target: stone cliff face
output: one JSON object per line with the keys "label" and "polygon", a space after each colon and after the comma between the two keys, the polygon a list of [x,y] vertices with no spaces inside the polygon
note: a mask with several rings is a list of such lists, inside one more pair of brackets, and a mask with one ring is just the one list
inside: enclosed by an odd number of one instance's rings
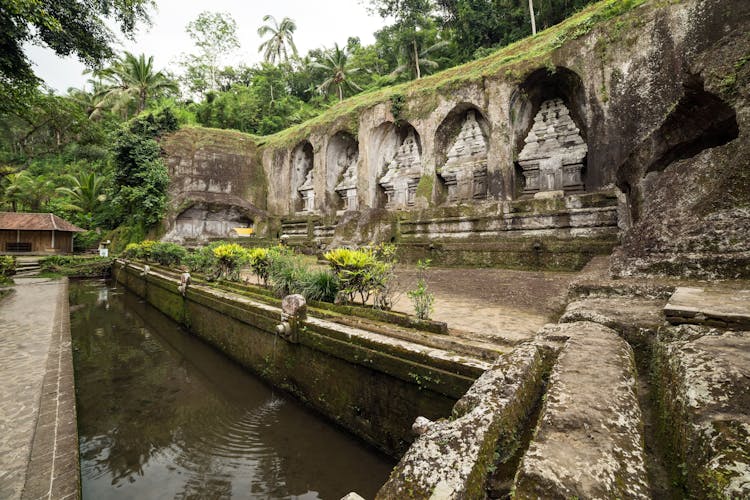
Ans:
{"label": "stone cliff face", "polygon": [[237,132],[190,128],[185,128],[166,138],[162,145],[167,155],[167,164],[171,178],[170,191],[170,211],[166,222],[167,232],[165,239],[185,243],[205,241],[210,238],[232,237],[234,228],[250,227],[266,219],[266,180],[257,158],[257,146],[251,137]]}
{"label": "stone cliff face", "polygon": [[[215,192],[220,197],[236,196],[280,218],[319,217],[327,223],[307,230],[315,238],[335,232],[337,221],[344,210],[398,210],[410,219],[435,217],[435,210],[456,207],[467,217],[515,212],[519,199],[566,197],[565,209],[575,211],[577,194],[605,191],[618,193],[622,245],[615,259],[616,273],[665,273],[723,277],[750,276],[750,153],[747,97],[750,93],[750,3],[730,0],[636,1],[599,3],[566,22],[485,58],[422,80],[349,99],[310,122],[267,138],[257,151],[251,137],[236,133],[229,149],[211,140],[230,133],[194,130],[178,133],[180,148],[167,148],[177,181],[173,186],[175,199],[189,192]],[[553,213],[532,205],[524,219],[535,222],[513,237],[540,237],[527,231]],[[461,231],[462,241],[499,237],[469,225]],[[436,223],[429,240],[453,238]],[[588,235],[577,228],[566,233],[570,239]],[[238,156],[236,144],[242,137],[247,141]],[[602,228],[601,221],[592,221],[589,227]],[[191,153],[176,155],[187,147]]]}

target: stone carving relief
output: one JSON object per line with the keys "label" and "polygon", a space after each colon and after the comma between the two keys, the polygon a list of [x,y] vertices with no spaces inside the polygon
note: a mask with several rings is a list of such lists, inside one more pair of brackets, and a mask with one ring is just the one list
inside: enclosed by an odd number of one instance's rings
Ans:
{"label": "stone carving relief", "polygon": [[315,196],[313,182],[313,169],[308,170],[303,184],[298,188],[298,192],[302,201],[302,212],[310,212],[314,211],[314,200]]}
{"label": "stone carving relief", "polygon": [[358,200],[357,189],[358,173],[357,169],[358,153],[354,148],[349,148],[344,155],[343,153],[338,160],[339,167],[344,169],[341,181],[335,186],[335,190],[342,199],[345,211],[358,210]]}
{"label": "stone carving relief", "polygon": [[438,172],[444,181],[448,191],[448,202],[454,202],[467,200],[484,199],[487,195],[487,143],[483,133],[476,119],[474,110],[468,112],[459,134],[448,153],[446,163]]}
{"label": "stone carving relief", "polygon": [[560,98],[543,102],[536,116],[531,130],[525,140],[525,145],[519,156],[519,161],[525,181],[524,194],[533,194],[547,192],[563,192],[572,193],[584,191],[582,172],[587,151],[587,146],[571,117],[568,109]]}
{"label": "stone carving relief", "polygon": [[416,192],[422,173],[421,155],[420,155],[414,131],[410,130],[407,136],[404,140],[391,161],[386,167],[385,173],[379,182],[386,194],[386,208],[392,209],[410,207],[416,203]]}
{"label": "stone carving relief", "polygon": [[304,147],[300,147],[296,151],[293,158],[293,166],[297,179],[303,179],[302,184],[296,188],[298,197],[301,202],[298,206],[298,211],[305,212],[312,212],[314,208],[313,166],[313,162],[310,154],[306,151]]}

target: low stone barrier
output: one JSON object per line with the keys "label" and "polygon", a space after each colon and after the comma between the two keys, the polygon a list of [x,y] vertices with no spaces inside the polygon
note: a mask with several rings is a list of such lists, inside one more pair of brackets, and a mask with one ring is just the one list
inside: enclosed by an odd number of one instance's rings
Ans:
{"label": "low stone barrier", "polygon": [[516,475],[514,489],[515,499],[566,498],[650,498],[644,459],[641,415],[636,394],[635,366],[631,347],[611,329],[591,322],[576,322],[547,327],[541,334],[558,340],[567,339],[550,376],[549,387],[536,431]]}
{"label": "low stone barrier", "polygon": [[517,441],[523,423],[541,394],[544,365],[540,349],[530,343],[518,346],[511,353],[501,356],[491,369],[484,373],[471,388],[455,405],[450,419],[431,423],[420,418],[415,426],[422,434],[409,449],[394,470],[389,480],[381,489],[376,498],[381,499],[426,498],[452,499],[457,498],[484,498],[485,476],[496,460],[495,452],[498,448],[509,455],[519,446]]}
{"label": "low stone barrier", "polygon": [[685,325],[667,329],[659,338],[654,348],[653,368],[658,394],[658,404],[660,413],[659,430],[674,455],[674,479],[685,484],[689,493],[696,498],[750,498],[750,332],[722,332],[704,327]]}

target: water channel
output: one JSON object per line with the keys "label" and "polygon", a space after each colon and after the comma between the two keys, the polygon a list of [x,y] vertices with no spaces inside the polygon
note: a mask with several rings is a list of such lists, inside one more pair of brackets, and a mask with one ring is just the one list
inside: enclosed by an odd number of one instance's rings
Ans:
{"label": "water channel", "polygon": [[269,498],[339,499],[352,490],[370,499],[387,478],[395,462],[361,443],[285,394],[266,385],[123,288],[100,281],[78,281],[70,283],[71,312],[83,495],[84,499]]}

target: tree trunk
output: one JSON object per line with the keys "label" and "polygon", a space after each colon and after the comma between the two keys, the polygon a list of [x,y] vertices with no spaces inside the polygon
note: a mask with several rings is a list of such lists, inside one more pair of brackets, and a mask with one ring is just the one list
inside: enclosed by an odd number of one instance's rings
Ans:
{"label": "tree trunk", "polygon": [[419,57],[416,40],[417,39],[413,40],[413,45],[415,61],[415,70],[416,78],[419,79],[421,78],[421,74],[419,64]]}
{"label": "tree trunk", "polygon": [[338,93],[340,101],[344,100],[343,99],[343,89],[341,84],[338,84]]}
{"label": "tree trunk", "polygon": [[536,33],[535,12],[534,14],[533,0],[529,0],[529,5],[530,13],[532,28],[532,35],[535,35]]}

